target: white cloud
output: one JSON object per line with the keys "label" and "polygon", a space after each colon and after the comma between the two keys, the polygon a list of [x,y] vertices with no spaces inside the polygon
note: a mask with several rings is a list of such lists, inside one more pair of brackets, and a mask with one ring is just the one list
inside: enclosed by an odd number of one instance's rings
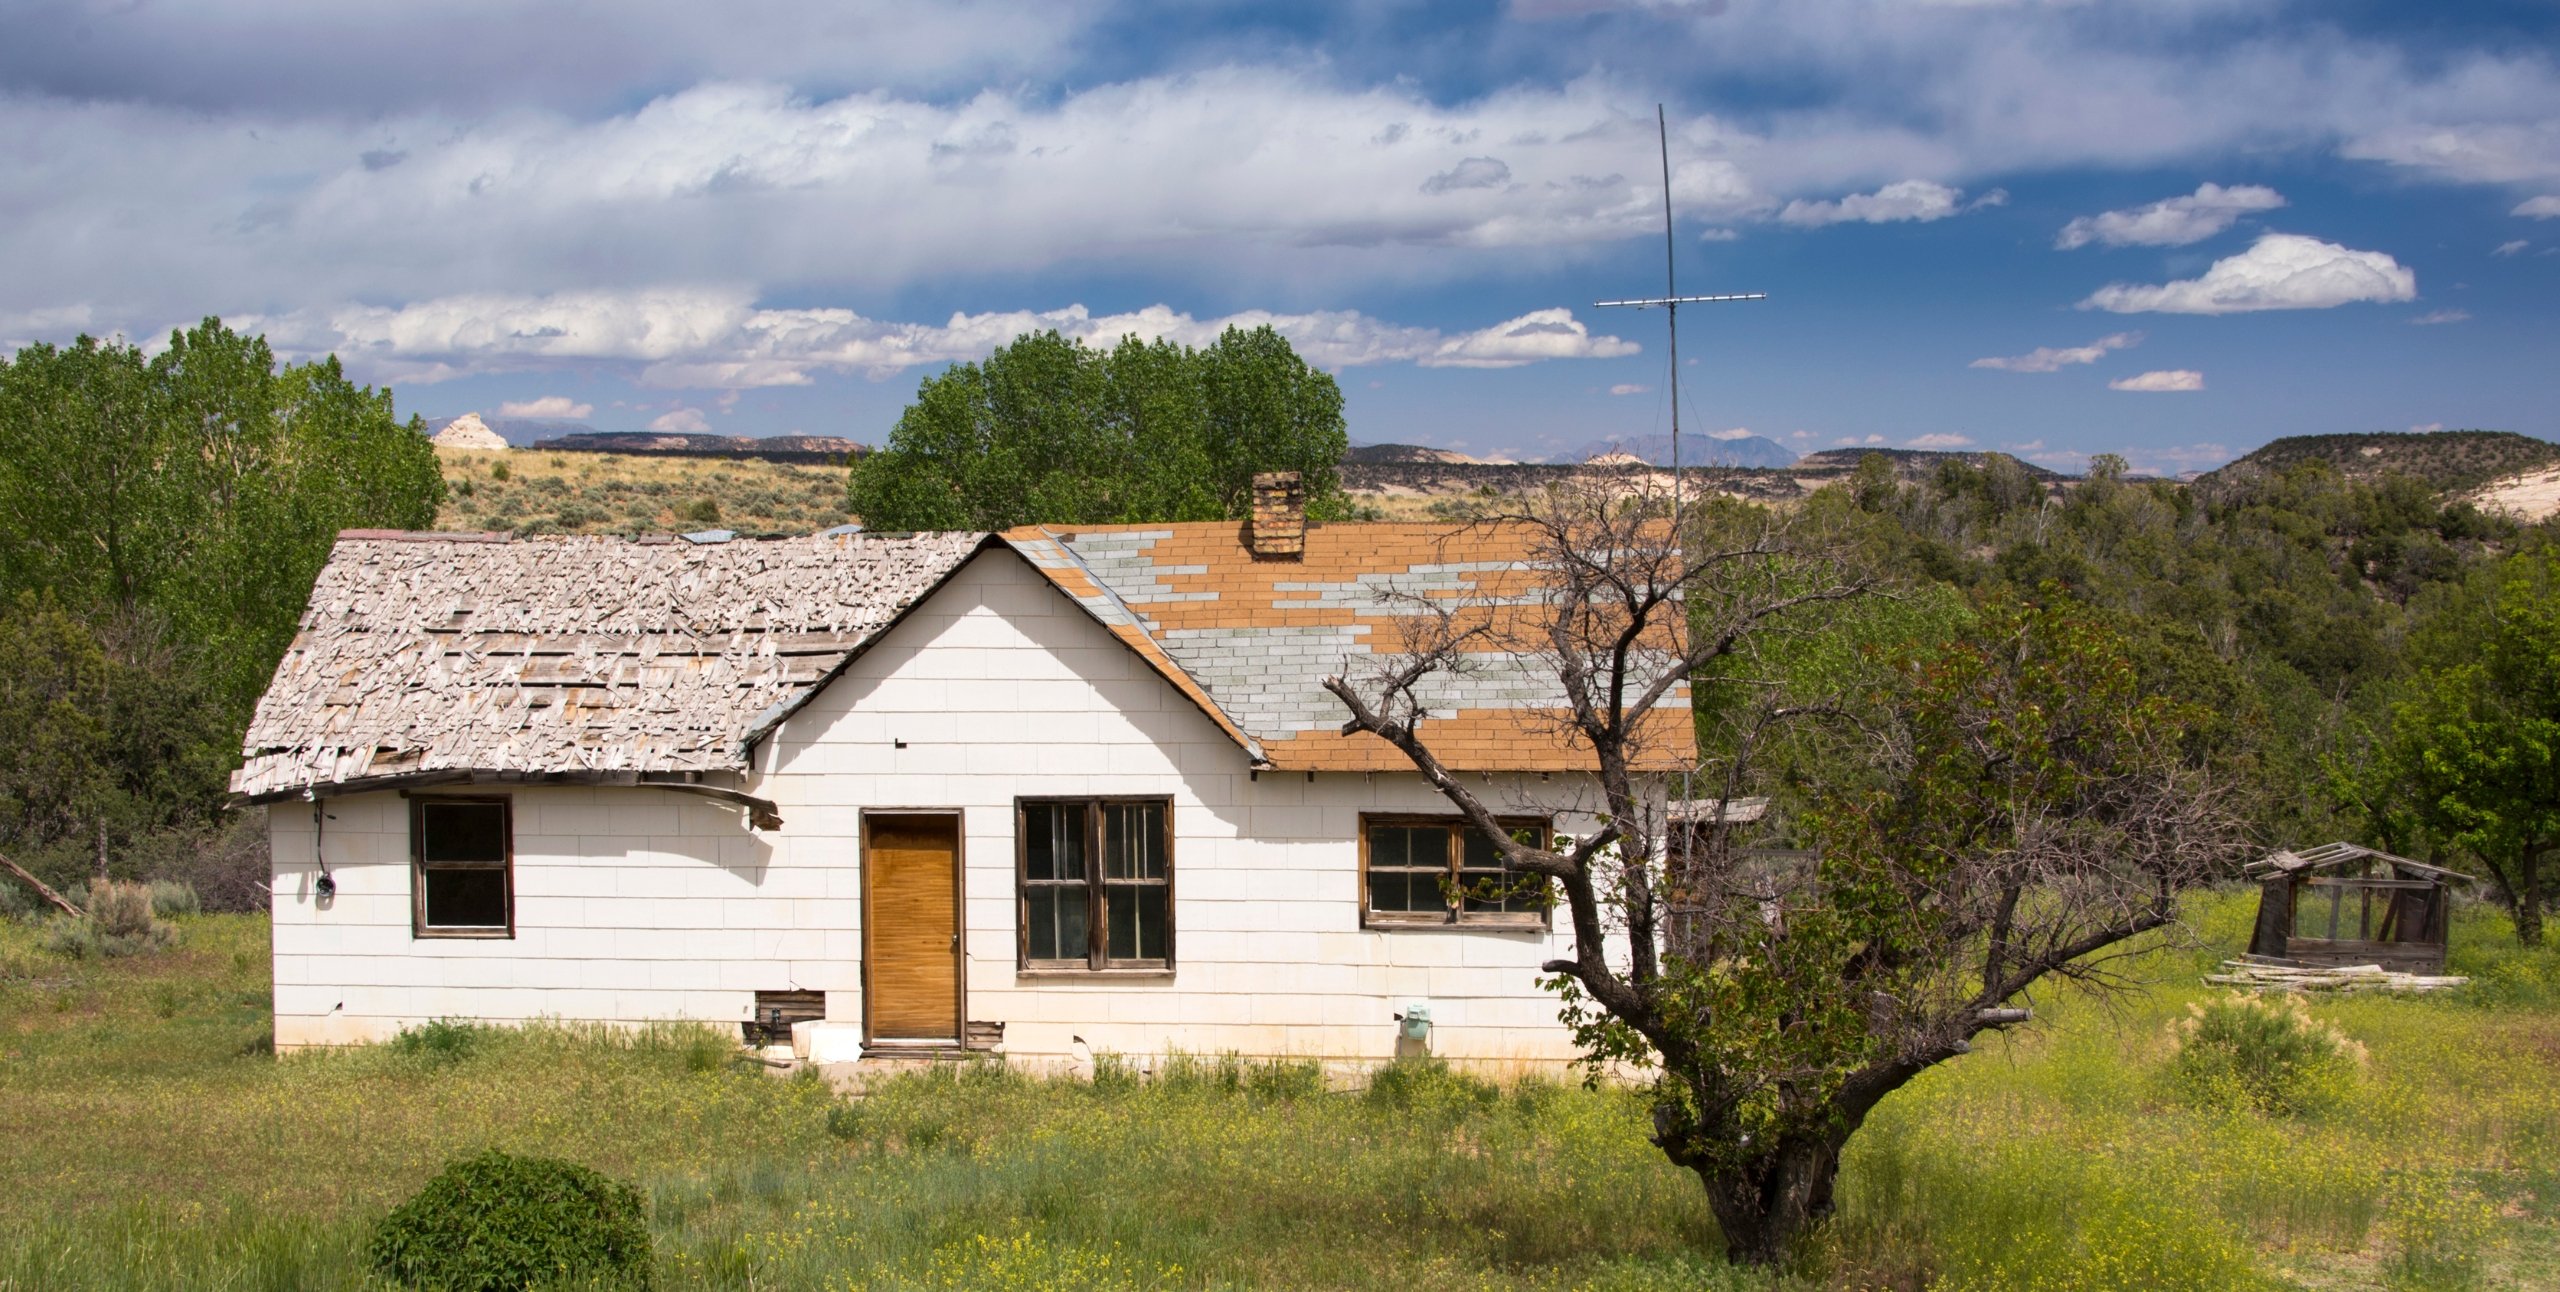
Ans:
{"label": "white cloud", "polygon": [[2536,196],[2519,204],[2511,210],[2511,215],[2522,217],[2541,218],[2560,218],[2560,194]]}
{"label": "white cloud", "polygon": [[364,306],[238,320],[292,353],[337,352],[351,364],[386,379],[428,383],[474,373],[581,363],[635,364],[641,382],[662,387],[731,389],[809,384],[820,371],[860,372],[877,380],[914,367],[977,359],[1026,332],[1052,330],[1097,345],[1129,336],[1205,347],[1228,327],[1274,326],[1311,364],[1334,369],[1400,361],[1427,367],[1508,368],[1551,359],[1624,357],[1642,351],[1636,343],[1591,332],[1565,308],[1539,310],[1484,329],[1457,334],[1392,324],[1350,310],[1285,315],[1257,309],[1204,320],[1160,304],[1129,313],[1096,316],[1079,304],[1055,310],[957,313],[940,325],[875,320],[841,308],[758,309],[743,289],[666,288],[621,292],[563,293],[545,297],[484,295],[441,297],[397,308]]}
{"label": "white cloud", "polygon": [[2458,123],[2401,125],[2384,128],[2350,140],[2340,151],[2349,158],[2381,161],[2426,172],[2438,178],[2469,183],[2524,183],[2560,177],[2560,121],[2471,121]]}
{"label": "white cloud", "polygon": [[2179,369],[2175,370],[2156,370],[2110,381],[2107,388],[2119,391],[2162,393],[2202,391],[2205,387],[2203,376],[2199,371]]}
{"label": "white cloud", "polygon": [[712,428],[701,411],[690,407],[679,407],[649,422],[647,430],[664,433],[697,434],[711,433]]}
{"label": "white cloud", "polygon": [[2441,431],[2445,429],[2443,422],[2429,422],[2420,424],[2414,424],[2409,427],[2410,432],[2416,434],[2429,434]]}
{"label": "white cloud", "polygon": [[2502,243],[2492,250],[2492,254],[2501,257],[2513,256],[2522,252],[2531,246],[2530,241],[2525,239],[2513,239]]}
{"label": "white cloud", "polygon": [[2433,311],[2413,317],[2407,321],[2413,325],[2426,326],[2452,324],[2469,320],[2471,316],[2467,311],[2455,308]]}
{"label": "white cloud", "polygon": [[2094,363],[2110,352],[2134,347],[2143,339],[2140,332],[2125,332],[2105,336],[2087,345],[2067,348],[2040,347],[2023,355],[2003,357],[1987,357],[1972,361],[1968,367],[2022,373],[2048,373],[2057,371],[2064,366]]}
{"label": "white cloud", "polygon": [[[1848,195],[1836,200],[1796,200],[1788,202],[1776,217],[1783,223],[1811,227],[1847,222],[1928,222],[1950,217],[1970,208],[1961,202],[1961,190],[1927,180],[1904,180],[1884,185],[1873,193]],[[2006,200],[2006,194],[1996,190],[1980,199],[1973,205],[1997,205]]]}
{"label": "white cloud", "polygon": [[1885,437],[1879,434],[1869,434],[1862,439],[1854,436],[1842,437],[1835,440],[1834,444],[1840,446],[1857,446],[1880,445],[1885,443]]}
{"label": "white cloud", "polygon": [[1968,447],[1976,442],[1969,437],[1951,433],[1928,433],[1906,441],[1904,447],[1925,450],[1950,450]]}
{"label": "white cloud", "polygon": [[1730,242],[1738,240],[1740,235],[1735,229],[1721,227],[1711,227],[1701,231],[1697,239],[1702,242]]}
{"label": "white cloud", "polygon": [[[1611,336],[1594,337],[1566,308],[1540,310],[1487,328],[1445,339],[1425,352],[1409,356],[1422,367],[1509,368],[1549,359],[1622,357],[1640,352],[1639,345]],[[1401,329],[1408,333],[1420,333],[1420,329]]]}
{"label": "white cloud", "polygon": [[2393,302],[2415,299],[2415,274],[2385,253],[2353,250],[2305,236],[2272,233],[2261,236],[2248,250],[2215,262],[2202,277],[2158,285],[2112,284],[2092,294],[2080,306],[2120,313],[2155,312],[2215,315],[2263,310],[2327,308],[2358,301]]}
{"label": "white cloud", "polygon": [[546,419],[585,419],[593,414],[593,404],[574,401],[570,397],[553,395],[540,397],[529,401],[515,401],[503,402],[500,407],[501,416]]}
{"label": "white cloud", "polygon": [[1647,393],[1652,389],[1645,385],[1629,383],[1623,383],[1610,386],[1607,392],[1613,396],[1629,396]]}
{"label": "white cloud", "polygon": [[1753,433],[1748,428],[1740,427],[1732,427],[1724,430],[1709,432],[1709,438],[1718,441],[1734,441],[1753,437]]}
{"label": "white cloud", "polygon": [[2072,219],[2057,237],[2056,248],[2070,250],[2096,242],[2111,246],[2141,245],[2164,246],[2187,245],[2221,233],[2243,215],[2284,207],[2286,200],[2272,188],[2249,185],[2227,187],[2206,182],[2191,195],[2169,198],[2140,207]]}

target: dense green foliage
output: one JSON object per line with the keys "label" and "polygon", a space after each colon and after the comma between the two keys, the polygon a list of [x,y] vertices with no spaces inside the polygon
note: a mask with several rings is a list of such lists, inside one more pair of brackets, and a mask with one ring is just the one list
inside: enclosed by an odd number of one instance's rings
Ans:
{"label": "dense green foliage", "polygon": [[0,718],[20,748],[0,757],[0,844],[55,859],[69,848],[103,867],[137,837],[199,821],[214,805],[249,711],[290,638],[316,574],[343,527],[428,527],[444,494],[441,476],[419,423],[395,420],[390,393],[351,384],[334,358],[280,366],[262,338],[241,336],[209,318],[150,356],[134,345],[85,337],[63,347],[37,343],[0,362],[0,603],[12,607],[0,654]]}
{"label": "dense green foliage", "polygon": [[2236,994],[2190,1005],[2189,1016],[2173,1025],[2174,1052],[2168,1067],[2169,1078],[2183,1095],[2205,1107],[2246,1109],[2274,1116],[2291,1116],[2341,1106],[2352,1094],[2352,1082],[2363,1052],[2350,1038],[2314,1018],[2301,996]]}
{"label": "dense green foliage", "polygon": [[2375,432],[2290,436],[2272,441],[2203,477],[2207,485],[2263,473],[2283,473],[2305,461],[2319,461],[2346,475],[2400,474],[2420,479],[2433,489],[2458,492],[2500,477],[2560,463],[2560,444],[2510,432],[2457,430],[2422,433]]}
{"label": "dense green foliage", "polygon": [[2412,638],[2413,675],[2393,690],[2373,758],[2349,777],[2390,833],[2443,849],[2485,871],[2516,913],[2519,938],[2538,944],[2550,895],[2544,861],[2560,843],[2560,550],[2547,544],[2478,566],[2461,586],[2444,588],[2435,611]]}
{"label": "dense green foliage", "polygon": [[633,1187],[575,1163],[539,1156],[514,1156],[494,1149],[454,1162],[382,1220],[369,1250],[375,1269],[406,1286],[429,1292],[515,1292],[541,1286],[652,1288],[655,1282],[645,1200]]}
{"label": "dense green foliage", "polygon": [[1304,477],[1310,515],[1321,520],[1341,514],[1339,463],[1348,446],[1339,388],[1330,375],[1305,365],[1283,337],[1267,326],[1248,331],[1231,327],[1206,349],[1129,337],[1105,351],[1051,332],[1024,335],[977,364],[960,364],[925,380],[883,449],[855,463],[848,490],[851,507],[875,530],[999,530],[1022,524],[1189,521],[1244,517],[1255,471],[1295,470]]}

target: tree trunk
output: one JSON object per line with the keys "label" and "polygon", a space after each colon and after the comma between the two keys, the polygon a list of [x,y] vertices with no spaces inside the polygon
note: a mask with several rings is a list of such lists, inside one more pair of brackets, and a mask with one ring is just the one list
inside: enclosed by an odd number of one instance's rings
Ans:
{"label": "tree trunk", "polygon": [[1833,1212],[1833,1191],[1844,1137],[1784,1140],[1771,1152],[1750,1162],[1728,1167],[1696,1166],[1725,1239],[1727,1259],[1737,1265],[1770,1266],[1783,1259],[1803,1232]]}
{"label": "tree trunk", "polygon": [[109,879],[109,843],[106,823],[101,818],[96,825],[96,839],[94,877],[95,883],[106,883]]}
{"label": "tree trunk", "polygon": [[2543,901],[2542,885],[2539,872],[2541,850],[2529,841],[2522,853],[2519,864],[2520,880],[2513,894],[2513,916],[2519,945],[2538,948],[2544,940]]}

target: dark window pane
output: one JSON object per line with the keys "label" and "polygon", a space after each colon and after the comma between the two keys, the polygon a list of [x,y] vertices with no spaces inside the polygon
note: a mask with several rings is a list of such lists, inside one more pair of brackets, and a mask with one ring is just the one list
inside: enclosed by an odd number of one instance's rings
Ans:
{"label": "dark window pane", "polygon": [[438,928],[504,928],[507,924],[507,872],[502,868],[430,868],[424,871],[426,926]]}
{"label": "dark window pane", "polygon": [[1440,868],[1448,865],[1449,830],[1438,827],[1380,827],[1372,831],[1371,866]]}
{"label": "dark window pane", "polygon": [[1154,885],[1112,886],[1106,894],[1109,910],[1109,937],[1108,958],[1114,960],[1162,960],[1166,958],[1166,888]]}
{"label": "dark window pane", "polygon": [[1105,878],[1117,879],[1156,879],[1164,877],[1164,807],[1160,804],[1117,804],[1104,807]]}
{"label": "dark window pane", "polygon": [[1083,960],[1089,955],[1087,887],[1082,884],[1035,886],[1028,891],[1027,910],[1030,958],[1046,960]]}
{"label": "dark window pane", "polygon": [[422,852],[426,862],[451,861],[502,862],[508,853],[506,807],[503,803],[426,801],[418,804]]}
{"label": "dark window pane", "polygon": [[1026,878],[1034,880],[1085,880],[1086,807],[1081,804],[1028,804],[1023,811],[1026,857]]}
{"label": "dark window pane", "polygon": [[1373,869],[1369,877],[1371,910],[1385,912],[1445,912],[1446,905],[1441,888],[1444,872],[1407,870],[1381,871]]}

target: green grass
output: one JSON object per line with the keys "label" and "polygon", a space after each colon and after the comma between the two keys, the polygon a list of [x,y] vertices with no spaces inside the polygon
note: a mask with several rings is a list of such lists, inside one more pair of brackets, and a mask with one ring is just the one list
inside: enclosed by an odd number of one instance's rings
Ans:
{"label": "green grass", "polygon": [[[1039,1081],[991,1065],[900,1077],[848,1102],[818,1083],[735,1066],[719,1033],[675,1025],[622,1034],[563,1028],[421,1030],[399,1045],[277,1058],[266,1049],[266,924],[258,917],[185,917],[175,950],[125,961],[65,961],[42,952],[32,926],[0,923],[0,1289],[369,1287],[362,1250],[374,1222],[448,1160],[490,1147],[571,1158],[637,1183],[649,1197],[662,1285],[672,1288],[1017,1287],[1770,1288],[1698,1255],[1718,1247],[1697,1187],[1644,1142],[1641,1106],[1626,1092],[1532,1083],[1502,1089],[1450,1074],[1411,1070],[1371,1091],[1332,1092],[1307,1068],[1194,1060],[1144,1080],[1113,1068],[1098,1082]],[[2526,1288],[2560,1283],[2560,954],[2512,950],[2501,918],[2473,911],[2457,927],[2457,968],[2483,980],[2458,998],[2328,1000],[2313,1009],[2370,1054],[2342,1104],[2312,1117],[2284,1118],[2201,1107],[2166,1076],[2170,1024],[2202,995],[2194,976],[2245,932],[2245,898],[2199,902],[2205,946],[2153,955],[2141,967],[2161,984],[2132,998],[2038,1000],[2042,1025],[1931,1073],[1888,1101],[1850,1149],[1837,1218],[1784,1286],[1855,1288]]]}

